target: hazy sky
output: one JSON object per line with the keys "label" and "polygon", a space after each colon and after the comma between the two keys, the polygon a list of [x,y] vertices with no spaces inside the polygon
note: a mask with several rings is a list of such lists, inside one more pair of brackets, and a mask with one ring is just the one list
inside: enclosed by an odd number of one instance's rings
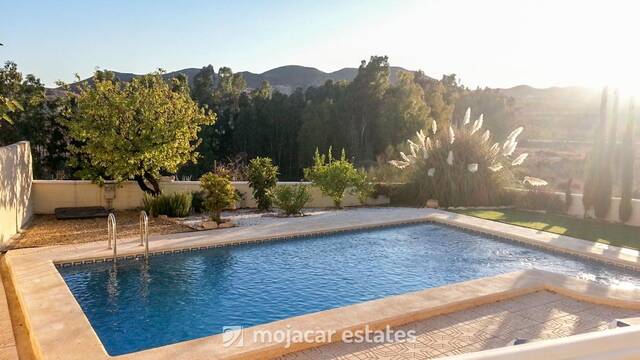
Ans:
{"label": "hazy sky", "polygon": [[57,80],[72,81],[75,73],[87,78],[97,67],[125,72],[144,73],[161,67],[170,71],[188,67],[201,67],[207,64],[257,72],[288,64],[311,66],[327,71],[357,66],[360,60],[375,54],[388,55],[392,64],[410,69],[421,69],[429,75],[439,77],[444,73],[457,73],[467,86],[508,87],[525,83],[538,87],[574,85],[599,86],[607,84],[629,90],[640,90],[640,6],[640,2],[608,0],[602,1],[526,1],[522,0],[376,1],[317,0],[313,1],[171,1],[113,0],[103,1],[81,0],[0,0],[0,61],[14,60],[23,72],[36,74],[49,86]]}

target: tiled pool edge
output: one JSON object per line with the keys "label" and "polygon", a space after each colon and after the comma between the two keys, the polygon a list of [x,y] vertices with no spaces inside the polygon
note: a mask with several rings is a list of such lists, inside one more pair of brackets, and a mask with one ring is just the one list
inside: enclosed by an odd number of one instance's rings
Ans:
{"label": "tiled pool edge", "polygon": [[283,329],[305,331],[317,329],[334,332],[339,337],[344,331],[364,329],[367,325],[371,330],[382,329],[387,325],[393,327],[461,310],[542,290],[554,291],[566,296],[572,296],[579,293],[582,300],[605,305],[636,309],[640,309],[639,292],[620,291],[611,293],[605,286],[594,286],[586,281],[537,270],[526,270],[439,287],[380,299],[315,313],[304,315],[244,329],[244,346],[240,348],[222,346],[223,336],[220,334],[122,356],[127,359],[155,359],[168,354],[178,359],[201,359],[198,355],[207,354],[210,358],[223,359],[266,359],[327,344],[298,343],[286,349],[282,344],[264,344],[252,342],[253,332]]}
{"label": "tiled pool edge", "polygon": [[[253,244],[274,241],[280,241],[294,239],[300,239],[312,237],[352,232],[380,229],[399,226],[428,223],[440,223],[426,218],[424,219],[416,219],[412,220],[378,224],[334,229],[310,232],[295,233],[270,237],[255,238],[237,241],[232,241],[203,246],[182,248],[184,247],[172,248],[153,252],[149,252],[149,256],[155,256],[195,251],[199,251],[216,248],[235,246],[245,244]],[[53,262],[56,267],[67,267],[88,264],[113,262],[113,256],[109,257],[101,257],[91,258],[69,261],[54,260]],[[140,253],[136,253],[121,256],[117,256],[116,261],[125,260],[137,260],[144,259],[144,254]]]}
{"label": "tiled pool edge", "polygon": [[[9,276],[14,285],[17,298],[23,313],[33,352],[37,359],[60,359],[73,358],[82,359],[93,358],[98,359],[109,358],[101,342],[86,317],[68,288],[64,289],[53,282],[52,287],[56,294],[36,301],[49,303],[60,297],[62,308],[59,312],[65,312],[65,307],[77,307],[82,314],[73,311],[66,313],[70,321],[63,321],[61,325],[55,322],[49,323],[45,321],[45,328],[50,326],[54,328],[44,332],[44,336],[40,336],[42,332],[42,323],[34,324],[41,317],[34,318],[32,311],[27,310],[26,306],[31,302],[18,286],[18,277],[9,257],[5,256]],[[38,265],[37,273],[42,274],[48,277],[56,274],[60,281],[64,282],[54,264],[50,262]],[[82,356],[75,355],[76,351],[88,355]],[[48,339],[56,335],[57,339],[52,341]],[[71,344],[64,340],[75,340]],[[40,283],[41,278],[33,280]],[[52,342],[56,346],[49,346]],[[48,291],[46,295],[52,295]],[[51,334],[54,330],[57,334]],[[57,310],[53,310],[55,315]]]}
{"label": "tiled pool edge", "polygon": [[[102,358],[109,358],[85,316],[56,269],[53,263],[67,260],[80,261],[98,253],[104,258],[108,252],[100,246],[88,246],[81,247],[54,248],[22,253],[10,252],[12,279],[16,287],[21,305],[27,310],[25,315],[36,352],[41,358]],[[524,287],[522,282],[516,288],[523,293],[517,293],[508,288],[492,295],[495,299],[487,297],[485,291],[499,277],[480,279],[469,282],[488,281],[481,286],[468,287],[462,293],[471,304],[466,307],[523,294],[549,286],[548,290],[560,292],[565,291],[567,296],[578,297],[588,301],[623,307],[637,307],[640,296],[637,292],[613,289],[582,282],[583,286],[576,286],[571,290],[564,290],[567,283],[581,283],[576,279],[563,277],[554,288],[530,277],[539,277],[545,272],[529,271],[520,279],[533,286]],[[492,230],[494,222],[483,220],[484,224],[471,221],[462,215],[417,209],[412,220],[369,222],[363,224],[327,227],[319,226],[319,231],[299,231],[271,237],[257,236],[244,236],[244,240],[213,239],[209,241],[213,246],[232,245],[242,243],[322,234],[328,231],[350,231],[428,221],[435,221],[462,228],[504,238],[505,232]],[[211,358],[213,353],[224,358],[231,356],[228,348],[222,348],[221,336],[215,335],[210,337],[174,344],[159,348],[122,356],[117,358],[155,358],[159,355],[197,359],[198,353],[204,358]],[[418,303],[421,298],[418,294],[445,289],[451,290],[451,286],[468,284],[462,283],[372,301],[377,302],[388,300],[392,308],[401,311],[394,317],[383,318],[376,323],[392,323],[396,325],[417,320],[416,316],[424,318],[436,315],[423,308],[418,313],[405,311]],[[329,315],[333,312],[343,311],[343,317],[356,316],[361,320],[360,327],[385,313],[383,309],[361,312],[360,306],[367,307],[372,302],[368,302],[280,321],[260,326],[281,326],[284,321],[298,321],[307,317]],[[463,309],[462,305],[454,299],[437,305],[449,312]],[[263,346],[256,351],[264,351],[259,358],[270,352],[279,351],[277,346]],[[62,314],[51,319],[52,303],[60,304],[54,309]],[[508,230],[523,229],[512,225],[500,224]],[[518,241],[510,230],[506,239]],[[139,248],[130,245],[127,251],[135,253]],[[594,258],[603,261],[611,257],[611,251],[602,258]],[[173,250],[168,246],[159,246],[164,251]],[[70,330],[77,337],[68,339]],[[448,299],[444,292],[439,300]],[[406,302],[406,306],[399,306],[397,302]],[[522,235],[525,239],[531,239],[531,235]],[[625,263],[637,265],[637,254],[634,263]],[[583,253],[593,259],[593,254]],[[180,248],[192,248],[183,244]],[[536,242],[527,244],[536,246]],[[637,270],[637,266],[629,265]],[[463,226],[470,222],[470,226]]]}
{"label": "tiled pool edge", "polygon": [[[424,218],[401,221],[387,222],[378,224],[348,227],[317,231],[294,233],[269,237],[259,237],[242,240],[221,242],[203,246],[166,248],[162,250],[149,252],[149,256],[154,256],[203,250],[244,244],[302,238],[356,231],[360,231],[406,225],[425,223],[436,223],[479,234],[486,235],[503,240],[524,244],[555,253],[565,254],[596,261],[631,270],[640,271],[640,255],[628,255],[626,259],[614,258],[609,253],[621,253],[622,251],[637,252],[637,251],[588,241],[507,224],[500,223],[455,213],[456,219],[441,216],[443,212],[439,211]],[[58,267],[63,267],[106,262],[113,262],[113,257],[102,256],[69,261],[61,260],[53,260],[54,264]],[[116,261],[140,259],[144,257],[141,251],[117,256]],[[541,235],[551,235],[552,240],[547,242],[535,238]],[[497,224],[509,227],[507,231],[500,231],[495,229]],[[534,232],[524,235],[513,232],[514,228],[523,231]],[[572,243],[579,243],[583,249],[568,246]],[[596,253],[595,249],[609,252],[606,254]],[[564,241],[554,245],[551,241]],[[473,220],[481,224],[474,224],[469,221]]]}
{"label": "tiled pool edge", "polygon": [[428,216],[429,221],[435,222],[465,230],[495,237],[500,239],[532,246],[552,252],[572,255],[640,272],[640,254],[637,250],[627,249],[551,233],[473,217],[465,215],[445,212],[439,212]]}

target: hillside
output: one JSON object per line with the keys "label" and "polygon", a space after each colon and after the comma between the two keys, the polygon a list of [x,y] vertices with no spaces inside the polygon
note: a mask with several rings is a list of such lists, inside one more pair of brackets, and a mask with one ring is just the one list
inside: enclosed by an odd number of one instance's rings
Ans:
{"label": "hillside", "polygon": [[[580,87],[555,87],[540,89],[525,85],[510,88],[497,90],[505,95],[515,99],[517,122],[527,127],[526,138],[587,140],[591,137],[599,115],[599,91]],[[265,80],[269,82],[273,88],[282,93],[290,94],[297,88],[306,88],[310,86],[318,86],[329,80],[337,81],[341,80],[352,81],[357,74],[358,68],[345,68],[332,72],[324,72],[316,68],[296,65],[288,65],[269,70],[262,73],[256,73],[245,71],[240,71],[250,89],[258,88]],[[183,73],[191,81],[200,70],[199,68],[187,68],[166,73],[164,78],[171,78]],[[390,67],[390,79],[392,83],[396,82],[400,71],[411,71],[400,67]],[[138,75],[135,74],[113,71],[120,80],[127,81]],[[59,89],[48,89],[48,95],[55,96],[59,94]]]}
{"label": "hillside", "polygon": [[[253,89],[260,87],[263,81],[268,81],[273,88],[284,94],[290,94],[297,88],[301,88],[305,89],[310,86],[316,86],[321,85],[328,80],[338,81],[343,80],[350,81],[354,79],[357,74],[358,68],[344,68],[333,72],[327,73],[312,67],[308,67],[296,65],[288,65],[269,70],[259,74],[246,71],[239,72],[244,78],[247,83],[248,88]],[[190,82],[201,69],[196,68],[186,68],[180,70],[169,72],[163,76],[167,79],[172,78],[179,74],[185,74]],[[393,84],[397,81],[399,73],[406,71],[411,71],[400,67],[392,67],[390,69],[390,80]],[[129,81],[133,78],[140,75],[136,74],[113,71],[116,77],[122,81]],[[48,94],[55,96],[59,89],[47,89]],[[82,80],[91,83],[92,78]]]}
{"label": "hillside", "polygon": [[522,85],[507,89],[500,89],[500,92],[514,99],[518,123],[527,126],[526,137],[531,138],[581,140],[590,140],[599,117],[600,95],[600,90],[577,87],[554,87],[542,89]]}

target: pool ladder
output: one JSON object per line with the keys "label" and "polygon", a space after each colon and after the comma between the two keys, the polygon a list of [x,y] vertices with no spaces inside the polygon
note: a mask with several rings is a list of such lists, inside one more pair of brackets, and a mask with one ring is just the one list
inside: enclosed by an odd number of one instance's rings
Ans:
{"label": "pool ladder", "polygon": [[144,246],[144,252],[145,260],[148,260],[149,245],[148,224],[148,217],[145,211],[141,210],[139,218],[140,238],[140,242],[139,246]]}
{"label": "pool ladder", "polygon": [[[144,210],[140,212],[139,220],[140,238],[140,242],[139,246],[144,246],[144,255],[145,259],[148,259],[149,244],[148,227],[148,216]],[[108,249],[113,249],[113,262],[115,263],[117,259],[117,243],[116,218],[114,214],[110,213],[108,216]]]}
{"label": "pool ladder", "polygon": [[116,220],[116,216],[111,212],[108,216],[107,226],[108,224],[108,249],[113,249],[113,261],[115,264],[117,257],[117,243]]}

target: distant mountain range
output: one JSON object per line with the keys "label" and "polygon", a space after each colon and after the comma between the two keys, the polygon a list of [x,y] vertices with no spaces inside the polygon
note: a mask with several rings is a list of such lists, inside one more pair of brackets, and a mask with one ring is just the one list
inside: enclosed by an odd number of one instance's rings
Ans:
{"label": "distant mountain range", "polygon": [[[525,85],[496,90],[515,99],[519,123],[529,126],[529,134],[533,138],[583,138],[592,132],[593,125],[597,122],[599,103],[599,94],[597,90],[579,87],[555,87],[540,89]],[[315,68],[296,65],[288,65],[269,70],[259,74],[246,71],[240,71],[250,89],[259,88],[264,80],[268,81],[275,90],[285,94],[290,94],[297,88],[305,89],[310,86],[320,86],[328,80],[337,81],[341,80],[352,81],[358,73],[358,68],[345,68],[332,72],[324,72]],[[191,82],[201,68],[186,68],[181,70],[166,73],[164,77],[168,79],[184,73]],[[400,73],[408,70],[401,67],[390,67],[390,83],[396,83]],[[122,81],[128,81],[139,75],[114,71],[115,75]],[[60,95],[61,89],[47,89],[47,93],[52,96]]]}
{"label": "distant mountain range", "polygon": [[[354,79],[358,72],[358,68],[344,68],[333,72],[327,73],[312,67],[308,67],[295,65],[288,65],[269,70],[259,74],[246,71],[239,72],[244,78],[249,88],[254,89],[260,87],[263,81],[268,81],[273,88],[282,93],[286,94],[290,94],[297,88],[301,88],[305,89],[311,86],[318,86],[323,84],[328,80],[338,81],[343,80],[350,81]],[[190,82],[191,82],[201,69],[197,68],[186,68],[184,69],[175,71],[164,74],[164,78],[169,79],[181,74],[186,75]],[[397,81],[399,73],[410,71],[400,67],[390,67],[390,80],[393,84]],[[122,81],[129,81],[133,78],[140,75],[129,73],[113,71],[117,78]],[[58,89],[48,89],[52,95],[56,94]],[[91,81],[92,77],[84,80]]]}

